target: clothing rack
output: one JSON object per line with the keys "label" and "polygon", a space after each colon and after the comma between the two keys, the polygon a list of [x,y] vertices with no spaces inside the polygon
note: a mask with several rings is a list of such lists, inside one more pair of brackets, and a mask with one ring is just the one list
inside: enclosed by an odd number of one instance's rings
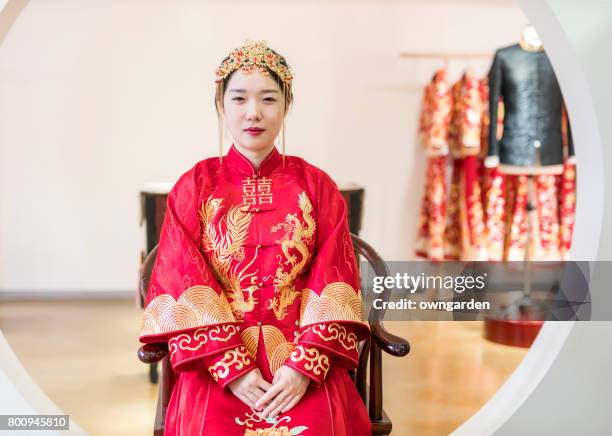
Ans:
{"label": "clothing rack", "polygon": [[402,52],[398,55],[403,59],[442,59],[444,62],[444,67],[447,68],[450,59],[464,59],[468,58],[479,59],[492,59],[493,55],[493,52]]}

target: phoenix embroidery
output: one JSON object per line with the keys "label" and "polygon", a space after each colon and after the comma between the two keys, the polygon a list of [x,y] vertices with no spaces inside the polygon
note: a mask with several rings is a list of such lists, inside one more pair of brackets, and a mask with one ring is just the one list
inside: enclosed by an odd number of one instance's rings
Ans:
{"label": "phoenix embroidery", "polygon": [[[203,227],[202,240],[204,249],[212,252],[209,258],[213,273],[226,293],[233,313],[237,321],[243,321],[245,313],[252,311],[256,303],[256,299],[253,295],[258,286],[254,283],[258,270],[248,273],[247,269],[253,265],[257,256],[257,251],[251,260],[246,263],[244,251],[244,245],[252,218],[252,214],[248,212],[248,205],[237,205],[231,206],[227,214],[215,225],[215,219],[222,209],[222,200],[210,196],[200,209],[200,216]],[[247,287],[243,288],[245,281],[250,283]],[[231,261],[238,261],[233,266]],[[248,296],[245,300],[245,291]]]}

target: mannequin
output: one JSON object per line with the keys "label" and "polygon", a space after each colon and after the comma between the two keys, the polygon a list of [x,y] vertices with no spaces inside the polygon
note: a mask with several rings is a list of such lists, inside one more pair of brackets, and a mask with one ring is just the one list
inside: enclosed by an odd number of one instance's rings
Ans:
{"label": "mannequin", "polygon": [[540,38],[535,29],[532,25],[527,25],[524,29],[522,33],[521,39],[519,42],[522,48],[526,49],[531,48],[536,51],[540,51],[543,50],[543,44]]}
{"label": "mannequin", "polygon": [[[559,211],[560,192],[557,185],[568,164],[574,164],[574,152],[570,127],[566,117],[562,94],[554,72],[541,40],[533,26],[529,25],[522,32],[520,41],[516,44],[497,50],[489,75],[489,110],[490,118],[487,155],[484,166],[494,169],[502,177],[499,181],[506,219],[504,260],[558,260],[566,254],[560,245],[560,239],[565,239],[563,230],[564,222],[573,219],[572,211]],[[501,134],[497,131],[503,104],[503,126]]]}
{"label": "mannequin", "polygon": [[[490,97],[489,103],[490,119],[489,148],[485,166],[492,167],[499,165],[500,172],[507,174],[527,175],[548,174],[562,174],[565,157],[562,129],[563,98],[552,66],[544,50],[543,44],[533,26],[529,25],[523,30],[520,43],[497,50],[489,75]],[[501,139],[497,138],[494,131],[498,117],[498,103],[501,98],[505,106],[504,131]],[[575,155],[568,122],[568,157]]]}

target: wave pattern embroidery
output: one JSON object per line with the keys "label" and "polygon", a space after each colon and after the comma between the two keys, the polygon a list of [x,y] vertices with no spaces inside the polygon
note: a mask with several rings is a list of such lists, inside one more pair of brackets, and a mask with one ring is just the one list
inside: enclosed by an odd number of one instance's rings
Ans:
{"label": "wave pattern embroidery", "polygon": [[344,282],[336,282],[326,285],[320,296],[314,291],[310,289],[304,289],[302,292],[302,300],[300,318],[300,325],[305,326],[330,321],[349,321],[362,322],[361,292],[352,288],[353,287]]}
{"label": "wave pattern embroidery", "polygon": [[204,286],[195,286],[188,289],[176,301],[170,294],[163,294],[156,297],[147,305],[142,321],[141,336],[164,334],[175,331],[215,324],[234,322],[234,316],[230,310],[225,295],[218,295],[212,288]]}
{"label": "wave pattern embroidery", "polygon": [[293,351],[295,347],[294,343],[288,341],[280,329],[272,325],[266,325],[262,326],[251,326],[241,332],[241,336],[245,346],[251,357],[255,360],[258,348],[259,332],[262,328],[263,340],[266,354],[269,364],[270,372],[274,375],[278,369],[282,366]]}

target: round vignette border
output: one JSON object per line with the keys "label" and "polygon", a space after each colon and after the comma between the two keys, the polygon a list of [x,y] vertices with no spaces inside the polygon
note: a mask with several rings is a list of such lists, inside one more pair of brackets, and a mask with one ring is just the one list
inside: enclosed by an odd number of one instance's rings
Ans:
{"label": "round vignette border", "polygon": [[[581,166],[590,168],[588,172],[581,172],[581,181],[578,185],[576,220],[572,250],[572,259],[596,259],[603,220],[603,167],[602,145],[589,86],[578,60],[561,25],[546,1],[517,0],[518,4],[542,37],[564,94],[572,123],[573,135],[576,139],[578,160]],[[491,434],[502,426],[524,402],[537,386],[553,363],[574,326],[575,322],[546,322],[526,356],[506,382],[478,411],[451,434],[456,435]],[[10,0],[0,3],[0,13],[5,16],[0,21],[0,46],[29,0]],[[593,193],[593,187],[602,187],[599,191]],[[588,222],[588,217],[596,222]]]}

